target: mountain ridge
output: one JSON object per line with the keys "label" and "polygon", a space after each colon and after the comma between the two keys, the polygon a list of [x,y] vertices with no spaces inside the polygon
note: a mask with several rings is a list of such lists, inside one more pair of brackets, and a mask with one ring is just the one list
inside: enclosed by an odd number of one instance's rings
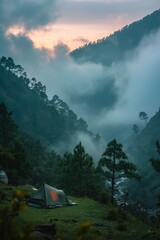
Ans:
{"label": "mountain ridge", "polygon": [[[78,118],[76,114],[71,110],[67,104],[56,95],[50,100],[48,98],[46,94],[46,87],[44,86],[34,78],[29,79],[21,66],[15,64],[13,59],[9,57],[9,58],[2,57],[0,60],[0,101],[5,103],[9,109],[9,110],[13,111],[15,120],[23,131],[38,139],[44,143],[45,145],[56,144],[60,141],[65,141],[66,138],[68,143],[71,136],[77,131],[81,131],[87,134],[91,135],[91,132],[88,131],[88,125],[82,118]],[[60,105],[56,104],[56,100],[58,104]]]}
{"label": "mountain ridge", "polygon": [[[160,29],[160,8],[152,13],[146,16],[142,19],[134,22],[130,24],[115,32],[109,36],[105,37],[102,39],[97,40],[97,42],[91,42],[71,52],[70,55],[77,61],[81,63],[82,62],[90,62],[101,63],[104,65],[110,66],[115,62],[123,59],[127,53],[135,49],[139,44],[145,36],[153,33]],[[135,37],[135,33],[136,31],[136,35]]]}

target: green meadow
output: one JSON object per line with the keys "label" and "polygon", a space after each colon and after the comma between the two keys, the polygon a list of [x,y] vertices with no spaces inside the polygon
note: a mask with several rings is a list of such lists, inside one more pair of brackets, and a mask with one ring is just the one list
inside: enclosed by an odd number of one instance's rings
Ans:
{"label": "green meadow", "polygon": [[[33,229],[36,224],[46,224],[50,223],[55,224],[56,232],[56,236],[52,239],[63,240],[71,240],[75,239],[79,240],[83,239],[106,240],[142,240],[140,239],[159,240],[160,232],[158,228],[154,228],[150,226],[145,224],[124,210],[114,206],[99,203],[91,199],[85,198],[77,198],[70,196],[67,197],[78,204],[75,206],[69,206],[60,208],[50,209],[45,209],[29,207],[24,207],[18,212],[20,213],[12,218],[14,218],[12,222],[13,226],[11,228],[15,228],[13,232],[23,231],[23,229]],[[15,191],[18,189],[28,195],[32,195],[33,191],[31,186],[22,186],[18,188],[16,187],[0,185],[0,191],[5,193],[6,200],[1,200],[0,204],[1,218],[0,222],[1,230],[2,232],[4,229],[4,225],[2,230],[2,224],[4,224],[3,218],[5,218],[4,214],[3,209],[10,209],[13,203],[12,197],[13,197]],[[21,239],[31,239],[22,237]],[[2,240],[8,240],[7,238]],[[14,237],[11,239],[15,239]]]}

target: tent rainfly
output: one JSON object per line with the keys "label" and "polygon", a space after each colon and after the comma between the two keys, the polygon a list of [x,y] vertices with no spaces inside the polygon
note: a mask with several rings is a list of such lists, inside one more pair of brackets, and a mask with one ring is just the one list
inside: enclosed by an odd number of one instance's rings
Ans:
{"label": "tent rainfly", "polygon": [[43,184],[31,198],[27,200],[27,203],[29,206],[47,208],[53,208],[66,206],[70,206],[77,205],[77,204],[68,199],[64,191],[54,188],[53,187],[46,184]]}

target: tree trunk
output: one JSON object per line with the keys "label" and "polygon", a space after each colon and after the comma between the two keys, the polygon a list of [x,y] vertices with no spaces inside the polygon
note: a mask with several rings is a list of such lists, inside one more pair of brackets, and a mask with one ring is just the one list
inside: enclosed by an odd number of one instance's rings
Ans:
{"label": "tree trunk", "polygon": [[113,206],[114,202],[114,197],[115,183],[115,162],[116,158],[115,160],[115,155],[114,153],[113,160],[113,165],[112,178],[111,194],[111,203]]}

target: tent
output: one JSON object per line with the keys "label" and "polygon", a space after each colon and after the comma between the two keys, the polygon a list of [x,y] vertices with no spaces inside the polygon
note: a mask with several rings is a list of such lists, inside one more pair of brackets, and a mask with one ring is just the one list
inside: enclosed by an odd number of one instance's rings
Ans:
{"label": "tent", "polygon": [[27,200],[27,204],[30,206],[36,207],[49,208],[61,207],[66,206],[75,205],[77,204],[69,200],[64,192],[64,191],[54,188],[53,187],[46,184],[43,184],[31,198]]}

